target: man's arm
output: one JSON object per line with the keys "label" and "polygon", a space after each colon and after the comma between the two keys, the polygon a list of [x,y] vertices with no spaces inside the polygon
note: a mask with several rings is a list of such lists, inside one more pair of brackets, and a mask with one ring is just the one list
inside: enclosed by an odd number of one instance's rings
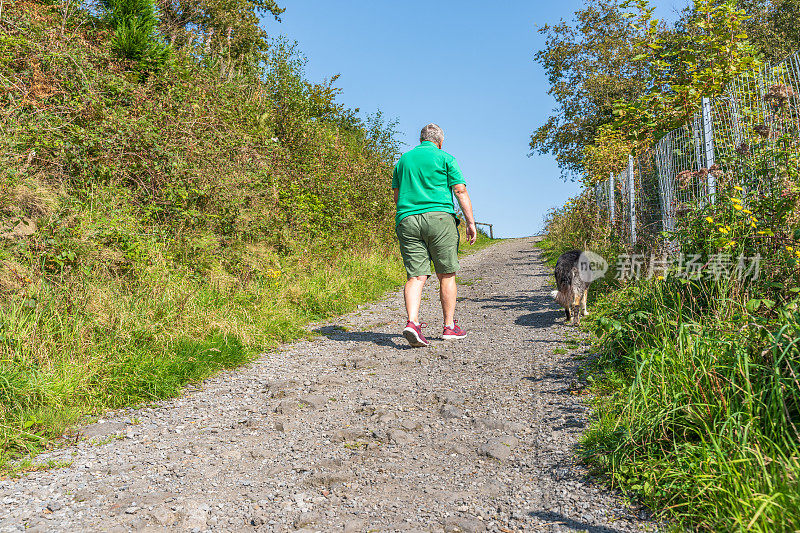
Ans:
{"label": "man's arm", "polygon": [[399,197],[399,189],[397,188],[393,188],[393,192],[394,200],[395,205],[397,205]]}
{"label": "man's arm", "polygon": [[463,184],[456,184],[452,189],[457,199],[466,220],[466,226],[465,230],[467,239],[470,244],[475,244],[477,237],[477,233],[473,213],[472,204],[465,185]]}

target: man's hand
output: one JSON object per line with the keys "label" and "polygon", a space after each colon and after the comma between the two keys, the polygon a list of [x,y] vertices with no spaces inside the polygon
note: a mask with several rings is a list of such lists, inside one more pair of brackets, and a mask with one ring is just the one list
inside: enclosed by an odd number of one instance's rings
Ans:
{"label": "man's hand", "polygon": [[472,205],[465,184],[456,184],[452,189],[458,201],[465,218],[466,226],[465,231],[467,240],[471,244],[475,244],[477,237],[477,232],[473,214]]}
{"label": "man's hand", "polygon": [[468,241],[471,245],[476,243],[477,237],[477,232],[475,222],[467,224],[465,229],[466,237]]}

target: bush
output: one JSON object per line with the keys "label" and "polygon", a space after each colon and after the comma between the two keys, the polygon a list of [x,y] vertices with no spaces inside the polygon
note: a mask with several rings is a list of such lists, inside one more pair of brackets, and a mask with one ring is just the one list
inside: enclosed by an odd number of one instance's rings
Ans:
{"label": "bush", "polygon": [[[170,67],[143,74],[130,67],[132,59],[147,67],[147,50],[158,49],[158,38],[147,29],[153,18],[152,4],[140,2],[107,3],[111,32],[85,10],[68,17],[48,2],[20,1],[5,4],[0,37],[0,77],[21,81],[0,96],[5,112],[0,118],[0,319],[0,469],[21,454],[40,450],[81,418],[107,409],[176,394],[184,384],[246,360],[267,347],[304,335],[307,322],[343,312],[403,282],[404,274],[394,247],[392,195],[388,186],[397,146],[391,127],[379,116],[363,121],[337,101],[332,84],[312,84],[303,77],[303,64],[294,50],[276,43],[266,64],[247,75],[221,77],[219,69],[194,58],[175,55]],[[111,49],[112,44],[133,54],[122,60]],[[50,31],[64,23],[64,32]]]}

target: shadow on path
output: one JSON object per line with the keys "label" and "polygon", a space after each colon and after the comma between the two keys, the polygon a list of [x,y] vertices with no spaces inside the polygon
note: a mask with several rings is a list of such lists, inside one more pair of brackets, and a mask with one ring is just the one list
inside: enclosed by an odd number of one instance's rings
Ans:
{"label": "shadow on path", "polygon": [[560,525],[578,531],[585,531],[591,533],[619,533],[620,530],[604,526],[598,526],[574,520],[555,512],[549,511],[531,511],[528,516],[535,517],[547,523]]}
{"label": "shadow on path", "polygon": [[481,304],[481,308],[524,312],[515,319],[514,323],[521,326],[536,328],[548,328],[554,325],[559,318],[564,318],[564,311],[558,307],[548,295],[527,291],[516,295],[497,295],[481,298],[465,298],[465,300]]}
{"label": "shadow on path", "polygon": [[326,326],[312,330],[318,334],[323,335],[332,340],[343,342],[370,342],[377,345],[393,347],[399,349],[413,349],[406,342],[402,335],[398,334],[381,333],[377,332],[347,331],[338,326]]}

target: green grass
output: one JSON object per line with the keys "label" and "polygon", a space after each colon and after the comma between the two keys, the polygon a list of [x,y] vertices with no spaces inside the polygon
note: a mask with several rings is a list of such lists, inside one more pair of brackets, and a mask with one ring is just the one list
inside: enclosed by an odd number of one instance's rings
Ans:
{"label": "green grass", "polygon": [[501,240],[502,239],[491,239],[487,236],[479,231],[477,236],[476,243],[472,245],[466,242],[463,232],[463,223],[459,226],[461,233],[461,242],[459,248],[459,255],[469,255],[482,250]]}
{"label": "green grass", "polygon": [[800,315],[789,313],[764,328],[742,326],[753,322],[729,294],[730,287],[668,278],[664,281],[644,281],[601,296],[588,323],[594,326],[599,359],[592,365],[589,380],[594,384],[596,417],[583,442],[583,457],[614,485],[637,496],[656,511],[683,527],[713,531],[795,531],[800,523],[800,448],[797,431],[800,402],[800,351],[797,347]]}
{"label": "green grass", "polygon": [[551,267],[555,267],[555,265],[559,255],[571,247],[567,246],[560,246],[555,242],[557,241],[547,238],[534,242],[534,246],[542,250],[544,253],[546,264]]}
{"label": "green grass", "polygon": [[[349,254],[323,259],[297,258],[275,279],[243,289],[217,282],[216,286],[192,277],[154,269],[147,283],[133,287],[112,282],[96,283],[64,293],[42,283],[30,292],[38,304],[32,308],[14,300],[2,308],[1,345],[6,355],[0,362],[0,468],[13,469],[14,459],[41,451],[82,418],[114,408],[139,404],[178,395],[187,383],[197,382],[219,371],[241,365],[265,349],[308,334],[305,328],[307,322],[348,312],[364,301],[373,300],[404,282],[402,266],[394,249],[356,255]],[[72,305],[71,314],[64,313],[65,305]]]}

